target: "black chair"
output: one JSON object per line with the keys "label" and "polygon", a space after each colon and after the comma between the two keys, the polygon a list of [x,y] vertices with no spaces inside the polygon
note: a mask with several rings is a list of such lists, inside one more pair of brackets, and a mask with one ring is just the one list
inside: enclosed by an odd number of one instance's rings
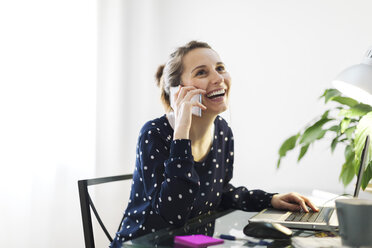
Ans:
{"label": "black chair", "polygon": [[[82,219],[84,233],[85,247],[88,248],[95,248],[93,229],[91,214],[90,208],[92,209],[95,216],[102,229],[106,235],[109,241],[112,242],[113,240],[103,223],[97,211],[89,194],[88,187],[89,186],[106,183],[112,182],[132,179],[133,174],[129,174],[125,175],[122,175],[107,177],[89,179],[83,180],[79,180],[78,183],[79,194]],[[119,224],[118,231],[120,230],[121,226],[122,219]]]}

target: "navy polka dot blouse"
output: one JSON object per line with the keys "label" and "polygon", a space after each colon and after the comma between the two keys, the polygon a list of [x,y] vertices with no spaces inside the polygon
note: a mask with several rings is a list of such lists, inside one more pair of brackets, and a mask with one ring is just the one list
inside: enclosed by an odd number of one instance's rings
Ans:
{"label": "navy polka dot blouse", "polygon": [[110,247],[121,247],[122,242],[172,225],[177,226],[183,226],[187,220],[220,207],[239,209],[249,211],[258,211],[270,206],[272,195],[261,190],[249,190],[244,187],[235,187],[229,183],[233,175],[234,147],[234,139],[231,129],[223,118],[219,116],[214,120],[214,139],[209,153],[203,161],[197,162],[193,159],[190,140],[173,140],[173,129],[170,125],[167,118],[164,116],[148,122],[142,127],[138,140],[135,170],[133,174],[133,182],[128,206],[125,212],[121,230],[117,234]]}

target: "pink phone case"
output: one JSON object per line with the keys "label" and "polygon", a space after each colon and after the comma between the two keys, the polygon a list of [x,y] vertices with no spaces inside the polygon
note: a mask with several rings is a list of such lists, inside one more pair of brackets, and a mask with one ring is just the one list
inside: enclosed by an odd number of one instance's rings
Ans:
{"label": "pink phone case", "polygon": [[187,247],[200,248],[207,247],[207,246],[219,244],[224,243],[224,240],[221,239],[217,239],[209,236],[203,235],[189,235],[187,236],[175,236],[174,239],[174,243],[176,244],[180,244]]}

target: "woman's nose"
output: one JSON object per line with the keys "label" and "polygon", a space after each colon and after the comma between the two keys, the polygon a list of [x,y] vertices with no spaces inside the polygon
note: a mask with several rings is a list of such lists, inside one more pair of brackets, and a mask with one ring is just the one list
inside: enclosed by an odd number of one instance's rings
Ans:
{"label": "woman's nose", "polygon": [[224,80],[223,74],[222,76],[220,73],[216,72],[214,72],[212,80],[213,85],[214,84],[219,84],[223,82]]}

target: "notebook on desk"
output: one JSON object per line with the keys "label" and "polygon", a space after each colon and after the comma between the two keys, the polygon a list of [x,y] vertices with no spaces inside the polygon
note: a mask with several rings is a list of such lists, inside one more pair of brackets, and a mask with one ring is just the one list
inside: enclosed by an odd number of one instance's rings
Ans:
{"label": "notebook on desk", "polygon": [[[300,229],[319,230],[334,230],[338,228],[338,221],[336,212],[334,207],[319,207],[319,212],[310,211],[309,213],[301,212],[297,212],[285,211],[273,209],[265,209],[260,212],[256,215],[249,219],[249,222],[259,222],[266,221],[270,222],[279,223],[287,227],[292,228]],[[365,161],[367,156],[369,141],[368,137],[365,142],[364,148],[362,152],[358,175],[357,176],[357,180],[354,191],[354,198],[358,198],[362,178],[365,166]]]}

